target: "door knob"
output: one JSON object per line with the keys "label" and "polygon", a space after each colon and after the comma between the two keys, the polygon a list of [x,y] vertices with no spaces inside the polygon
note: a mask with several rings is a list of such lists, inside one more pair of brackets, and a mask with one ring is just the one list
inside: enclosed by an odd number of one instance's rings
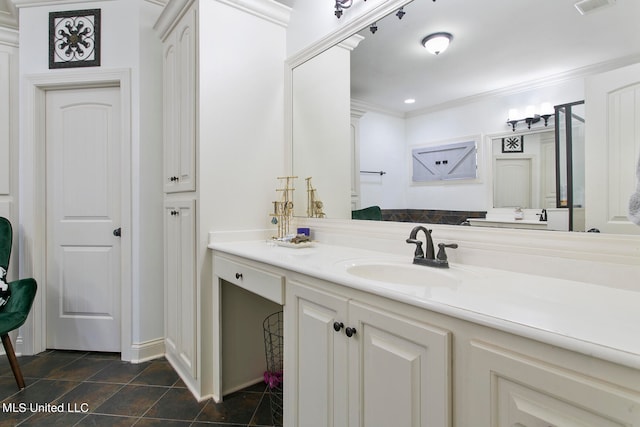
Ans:
{"label": "door knob", "polygon": [[116,237],[121,237],[121,229],[120,227],[118,228],[113,230],[113,235]]}

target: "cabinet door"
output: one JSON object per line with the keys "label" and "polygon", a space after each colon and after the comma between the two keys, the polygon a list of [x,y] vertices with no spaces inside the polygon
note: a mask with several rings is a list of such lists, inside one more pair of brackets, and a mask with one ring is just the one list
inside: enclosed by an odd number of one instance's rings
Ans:
{"label": "cabinet door", "polygon": [[165,314],[165,344],[167,356],[171,358],[183,368],[186,374],[196,379],[196,349],[197,345],[196,336],[197,326],[196,322],[197,308],[196,299],[195,260],[195,201],[191,200],[165,201]]}
{"label": "cabinet door", "polygon": [[172,192],[195,191],[195,147],[196,107],[197,98],[196,93],[196,51],[196,9],[192,8],[179,22],[174,30],[165,41],[163,50],[164,126],[164,192]]}
{"label": "cabinet door", "polygon": [[585,113],[589,120],[585,144],[585,186],[588,190],[585,194],[586,218],[585,229],[597,228],[604,233],[629,234],[640,234],[640,229],[628,219],[629,199],[636,190],[637,182],[636,178],[638,157],[640,150],[640,128],[638,124],[640,117],[640,63],[631,65],[589,77],[585,81]]}
{"label": "cabinet door", "polygon": [[450,381],[450,335],[447,331],[355,302],[349,301],[349,324],[357,329],[349,344],[349,398],[350,426],[382,427],[401,426],[448,427],[451,422]]}
{"label": "cabinet door", "polygon": [[318,427],[334,426],[338,427],[347,426],[347,340],[341,327],[337,332],[334,328],[334,322],[345,323],[347,318],[347,299],[304,286],[304,285],[288,282],[285,310],[286,315],[285,323],[290,325],[289,334],[285,333],[285,349],[290,346],[293,350],[288,352],[285,361],[285,382],[287,389],[285,424],[293,426]]}
{"label": "cabinet door", "polygon": [[472,374],[469,379],[468,398],[470,418],[478,427],[516,427],[640,427],[640,395],[630,390],[592,378],[582,373],[571,371],[489,343],[471,341]]}

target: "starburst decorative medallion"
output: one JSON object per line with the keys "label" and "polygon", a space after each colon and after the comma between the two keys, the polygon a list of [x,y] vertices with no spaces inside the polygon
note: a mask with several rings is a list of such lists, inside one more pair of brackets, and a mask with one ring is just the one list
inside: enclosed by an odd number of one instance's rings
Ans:
{"label": "starburst decorative medallion", "polygon": [[100,34],[101,12],[99,8],[98,9],[84,10],[57,12],[50,12],[49,17],[49,68],[87,67],[100,65]]}
{"label": "starburst decorative medallion", "polygon": [[505,153],[523,153],[523,135],[513,136],[502,138],[502,152]]}

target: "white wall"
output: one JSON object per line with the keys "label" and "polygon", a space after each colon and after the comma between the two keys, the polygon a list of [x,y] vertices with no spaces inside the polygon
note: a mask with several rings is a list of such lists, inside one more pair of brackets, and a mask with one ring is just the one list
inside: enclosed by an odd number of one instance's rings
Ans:
{"label": "white wall", "polygon": [[[18,116],[16,107],[18,100],[18,64],[19,52],[17,46],[17,33],[9,30],[5,32],[0,27],[0,216],[7,218],[11,222],[14,229],[14,236],[18,233],[17,222],[18,200],[18,184],[17,180],[18,172]],[[7,280],[17,279],[18,253],[14,245],[7,275]]]}
{"label": "white wall", "polygon": [[[159,38],[153,27],[161,10],[158,6],[146,1],[141,1],[139,17],[139,53],[137,59],[137,67],[133,68],[134,78],[134,86],[139,88],[138,96],[134,95],[132,99],[134,120],[134,145],[132,151],[134,169],[133,200],[133,216],[137,219],[138,231],[134,244],[133,253],[134,298],[132,307],[138,307],[139,311],[133,310],[133,339],[135,343],[142,343],[164,337],[163,309],[164,305],[164,277],[162,263],[163,256],[162,237],[163,224],[162,185],[163,179],[162,124],[162,50]],[[137,175],[135,165],[140,165]],[[139,277],[138,287],[134,287]],[[136,148],[135,140],[140,142]]]}
{"label": "white wall", "polygon": [[[555,105],[584,99],[584,78],[577,78],[516,93],[482,98],[474,101],[432,112],[412,115],[403,120],[387,115],[369,112],[360,121],[360,150],[361,168],[386,169],[404,173],[401,183],[395,177],[384,175],[381,180],[361,175],[362,206],[378,204],[385,208],[397,208],[457,210],[489,210],[490,196],[493,190],[490,171],[491,163],[491,150],[487,140],[490,136],[512,133],[506,121],[508,110],[512,108],[524,109],[527,105],[539,105],[543,102],[550,102]],[[479,146],[479,182],[412,183],[410,152],[414,148],[466,140],[477,135]],[[400,129],[404,127],[404,146],[399,148]],[[384,162],[385,166],[374,166]],[[520,130],[525,126],[520,122]]]}
{"label": "white wall", "polygon": [[[101,70],[128,69],[131,75],[131,130],[132,252],[132,346],[141,346],[150,341],[162,339],[164,335],[163,318],[162,221],[161,196],[162,186],[161,91],[160,39],[153,34],[152,26],[162,10],[157,3],[142,0],[114,0],[77,2],[23,3],[20,9],[20,77],[22,86],[26,89],[29,76],[37,75],[63,76],[70,70],[48,70],[48,12],[56,11],[90,9],[101,9],[102,45]],[[32,271],[29,242],[34,234],[43,232],[32,228],[35,206],[31,200],[21,200],[20,222],[27,225],[23,230],[24,246],[21,251],[24,255],[21,261],[21,271]],[[30,177],[21,175],[21,193],[31,194],[34,184]]]}
{"label": "white wall", "polygon": [[407,169],[405,122],[404,118],[376,112],[368,112],[360,118],[359,124],[360,138],[360,171],[385,171],[386,175],[364,174],[359,174],[361,208],[377,205],[384,209],[400,209],[406,207],[405,191],[398,191],[398,189],[405,189],[411,176],[411,171]]}
{"label": "white wall", "polygon": [[351,213],[350,198],[351,179],[350,166],[350,90],[350,51],[340,46],[334,47],[302,64],[294,70],[292,79],[296,89],[292,97],[294,122],[292,127],[293,139],[296,143],[293,150],[293,174],[298,177],[295,182],[294,209],[296,216],[307,216],[307,195],[305,178],[312,177],[311,185],[317,189],[317,198],[323,202],[325,215],[330,218],[350,218]]}
{"label": "white wall", "polygon": [[206,245],[209,231],[252,230],[270,228],[269,217],[276,195],[277,177],[282,175],[284,168],[284,137],[283,133],[285,36],[284,27],[229,5],[213,1],[201,2],[201,22],[206,18],[206,25],[200,25],[199,106],[199,135],[200,145],[199,160],[200,192],[207,192],[200,199],[208,201],[200,206],[201,228],[199,235]]}

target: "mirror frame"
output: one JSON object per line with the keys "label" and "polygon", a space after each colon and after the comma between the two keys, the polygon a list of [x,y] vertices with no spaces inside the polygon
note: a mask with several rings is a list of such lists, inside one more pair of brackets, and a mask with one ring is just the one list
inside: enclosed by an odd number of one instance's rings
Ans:
{"label": "mirror frame", "polygon": [[354,35],[370,24],[379,20],[415,0],[390,0],[371,7],[365,12],[346,21],[344,25],[302,50],[288,58],[285,62],[284,91],[284,111],[285,129],[284,158],[287,175],[291,175],[293,170],[293,159],[292,155],[293,145],[293,70],[298,66]]}

